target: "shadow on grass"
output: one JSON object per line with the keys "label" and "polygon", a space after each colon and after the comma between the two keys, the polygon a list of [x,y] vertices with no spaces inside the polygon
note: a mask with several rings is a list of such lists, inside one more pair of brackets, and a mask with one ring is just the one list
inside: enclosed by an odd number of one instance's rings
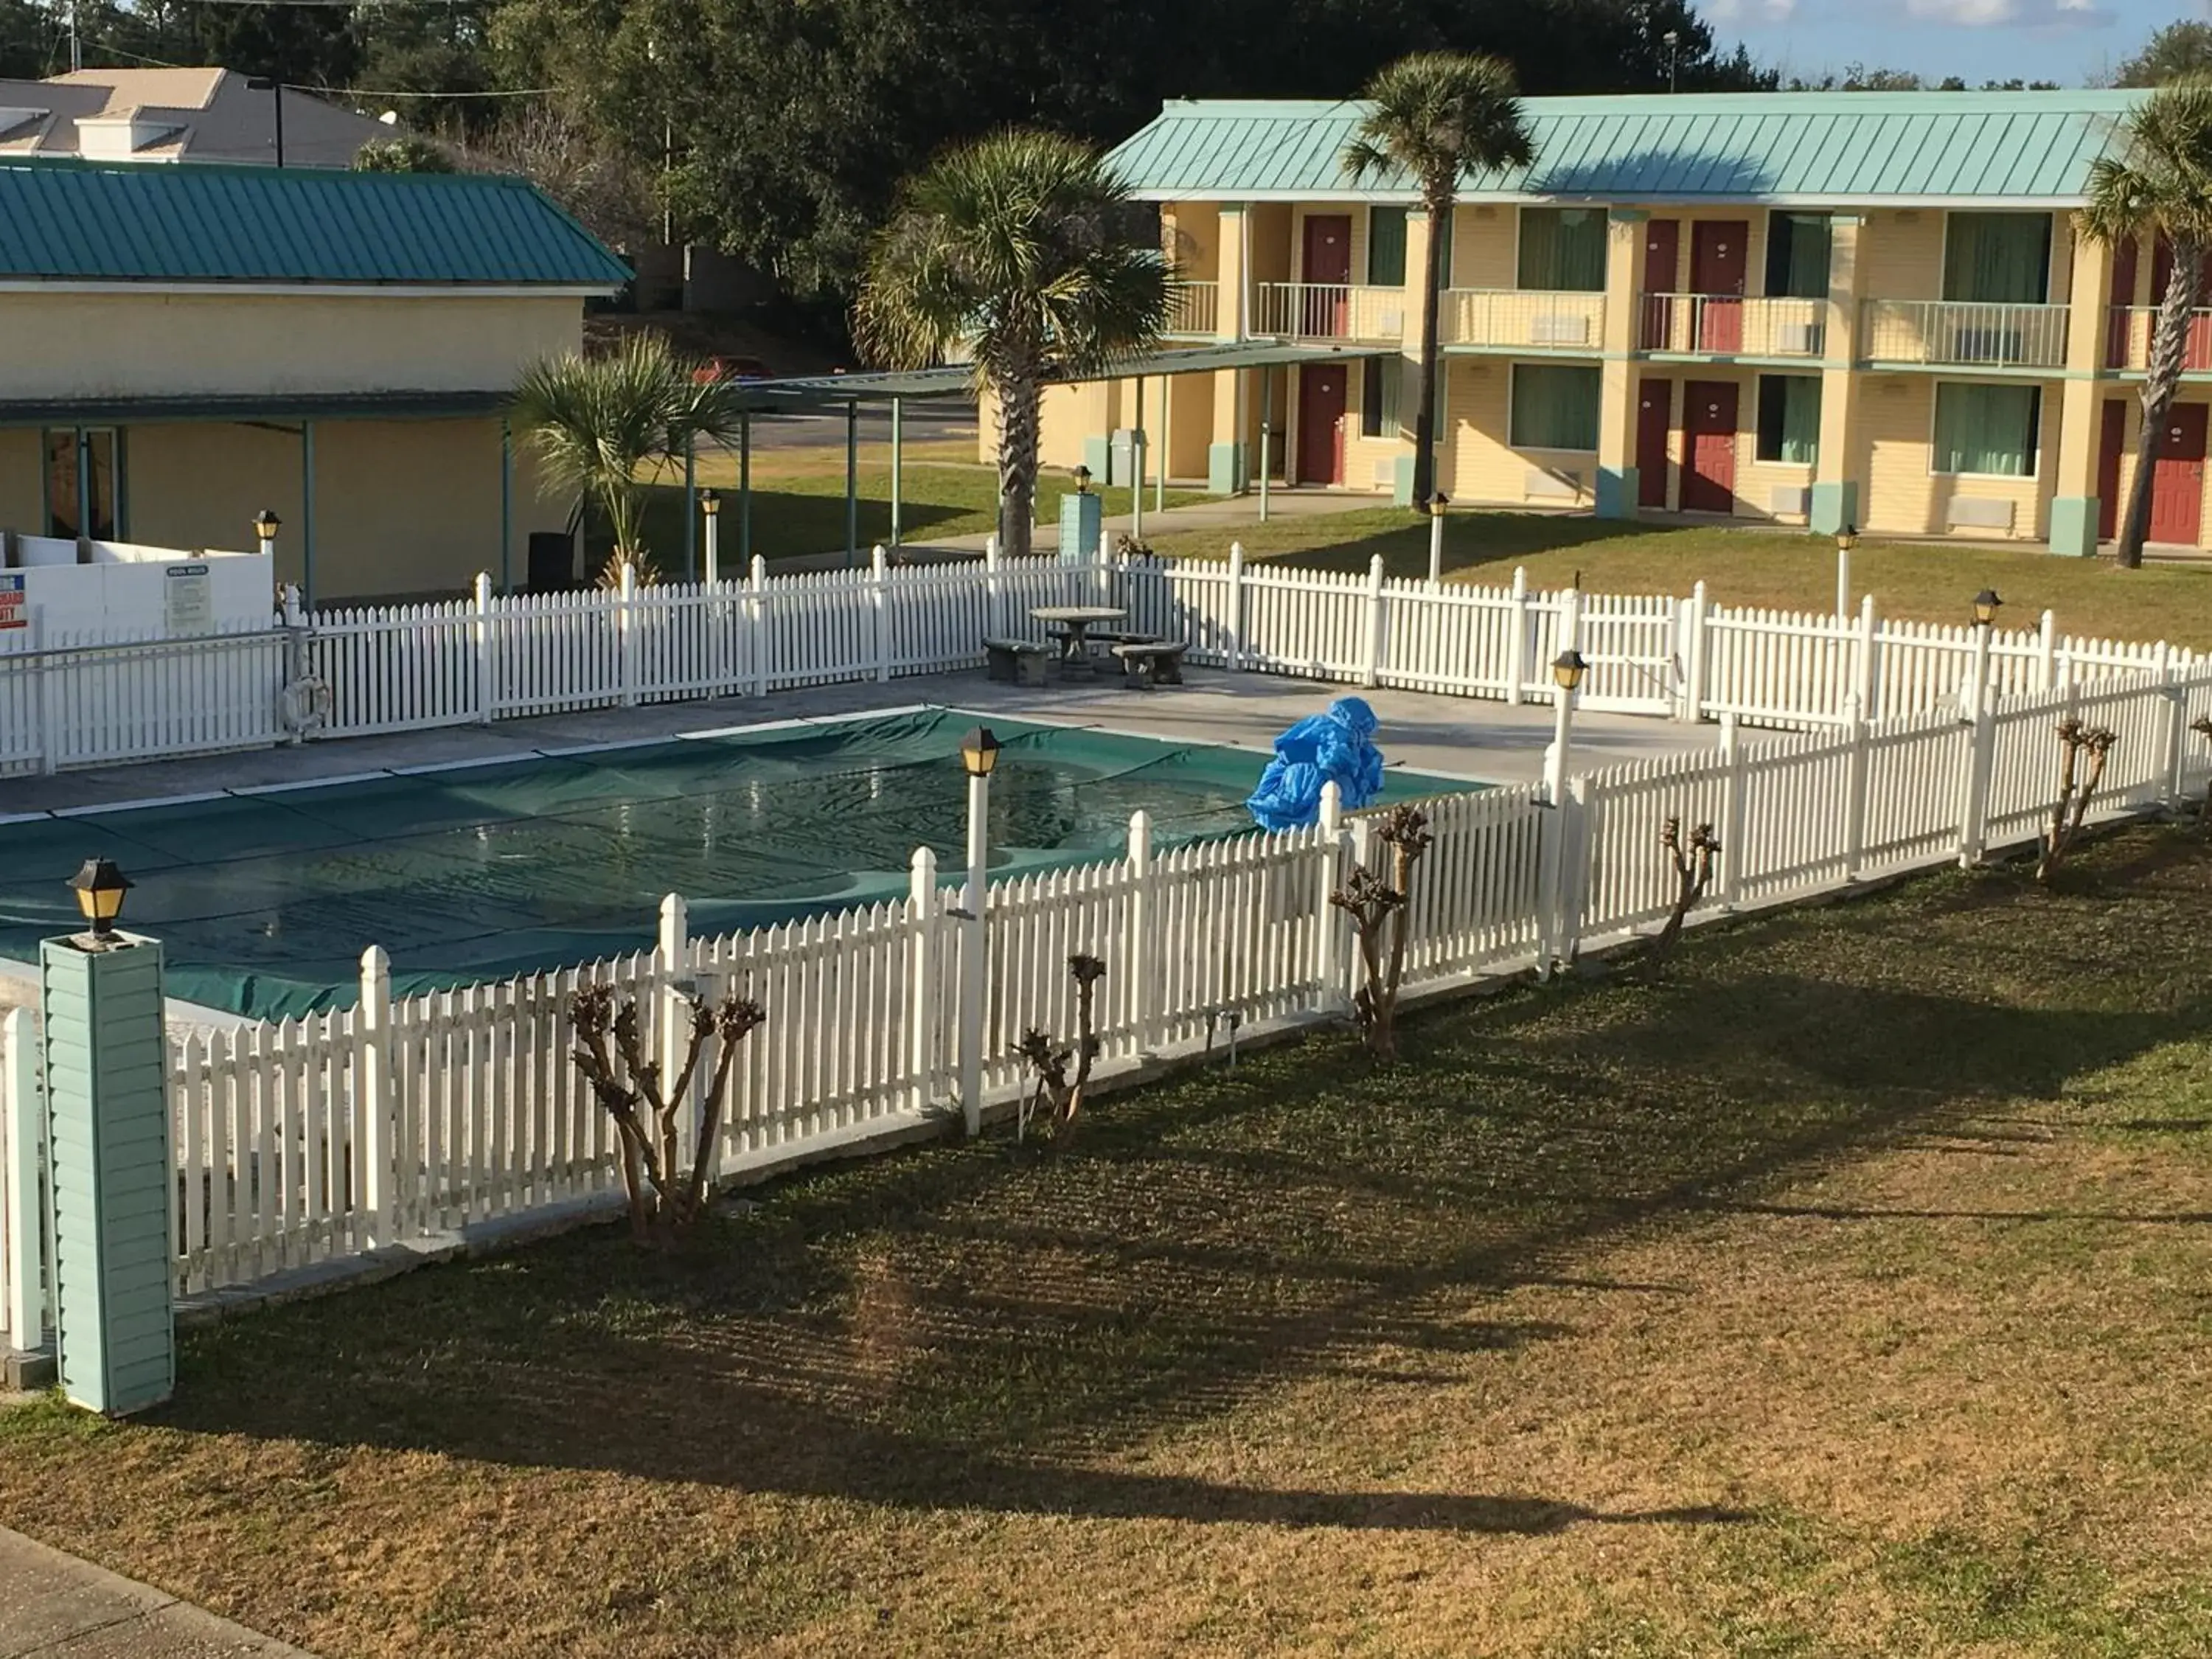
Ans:
{"label": "shadow on grass", "polygon": [[[1455,514],[1447,519],[1442,565],[1444,572],[1493,572],[1479,578],[1488,585],[1510,585],[1512,566],[1536,555],[1571,553],[1574,549],[1627,539],[1662,545],[1673,537],[1709,550],[1716,532],[1711,526],[1650,523],[1562,514],[1483,511]],[[1399,526],[1368,531],[1372,520],[1362,514],[1361,532],[1327,546],[1281,554],[1278,562],[1310,568],[1364,574],[1374,555],[1382,556],[1386,575],[1394,579],[1426,577],[1431,531],[1425,520],[1410,517]]]}
{"label": "shadow on grass", "polygon": [[[988,1139],[791,1178],[671,1259],[637,1253],[610,1229],[262,1315],[190,1337],[173,1428],[398,1449],[911,1507],[1476,1531],[1549,1531],[1583,1522],[1730,1519],[1711,1510],[1610,1516],[1526,1495],[1274,1491],[1098,1466],[1298,1382],[1373,1391],[1462,1384],[1489,1361],[1564,1334],[1560,1326],[1500,1318],[1497,1292],[1519,1281],[1591,1282],[1577,1261],[1624,1230],[1766,1200],[1775,1185],[1899,1136],[1935,1131],[2204,1030],[2208,969],[2136,945],[2115,905],[2015,895],[1992,907],[1984,883],[1945,877],[1859,906],[1764,918],[1688,940],[1660,973],[1514,993],[1412,1020],[1406,1066],[1376,1073],[1344,1038],[1319,1037],[1108,1103],[1058,1154]],[[2189,994],[2144,1009],[2143,984],[2179,979]],[[1646,1295],[1672,1287],[1609,1283],[1600,1292]]]}

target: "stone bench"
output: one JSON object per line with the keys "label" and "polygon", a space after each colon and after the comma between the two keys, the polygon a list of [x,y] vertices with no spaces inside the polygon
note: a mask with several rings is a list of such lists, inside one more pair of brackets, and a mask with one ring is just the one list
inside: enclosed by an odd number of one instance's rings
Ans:
{"label": "stone bench", "polygon": [[1180,665],[1188,647],[1186,643],[1153,641],[1117,643],[1111,647],[1113,655],[1119,659],[1130,683],[1138,689],[1148,690],[1157,684],[1183,684]]}
{"label": "stone bench", "polygon": [[989,680],[1007,682],[1029,686],[1041,686],[1046,684],[1048,651],[1045,646],[1023,639],[987,637],[983,642],[987,655],[987,677]]}

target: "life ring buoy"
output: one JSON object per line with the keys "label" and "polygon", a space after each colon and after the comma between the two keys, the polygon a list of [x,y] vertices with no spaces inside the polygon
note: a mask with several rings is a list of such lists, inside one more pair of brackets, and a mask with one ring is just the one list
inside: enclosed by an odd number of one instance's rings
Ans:
{"label": "life ring buoy", "polygon": [[279,696],[279,715],[288,731],[301,734],[328,725],[333,708],[333,693],[329,683],[318,675],[307,675],[284,686]]}

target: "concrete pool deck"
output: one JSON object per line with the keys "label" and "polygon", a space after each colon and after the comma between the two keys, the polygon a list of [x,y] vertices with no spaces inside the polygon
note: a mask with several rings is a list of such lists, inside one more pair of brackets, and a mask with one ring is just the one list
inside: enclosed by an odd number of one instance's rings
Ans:
{"label": "concrete pool deck", "polygon": [[[104,807],[465,763],[526,759],[562,748],[651,741],[773,722],[835,719],[925,703],[1014,719],[1252,750],[1255,782],[1274,736],[1296,720],[1346,694],[1364,696],[1382,720],[1377,737],[1392,768],[1509,785],[1535,781],[1554,726],[1552,709],[1279,678],[1192,670],[1186,686],[1132,692],[1114,679],[1028,688],[988,681],[977,672],[799,689],[767,696],[599,709],[498,722],[90,769],[0,781],[0,817],[97,811]],[[1637,716],[1578,714],[1570,769],[1577,773],[1630,761],[1714,747],[1719,728]],[[33,1000],[35,972],[28,964],[0,958],[0,1010]],[[178,1003],[173,1017],[187,1024],[234,1023],[235,1016]]]}

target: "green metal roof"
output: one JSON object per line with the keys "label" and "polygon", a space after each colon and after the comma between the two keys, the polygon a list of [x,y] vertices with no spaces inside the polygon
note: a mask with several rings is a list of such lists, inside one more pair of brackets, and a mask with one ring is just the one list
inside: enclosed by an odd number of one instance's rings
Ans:
{"label": "green metal roof", "polygon": [[[1836,205],[1991,201],[2063,207],[2081,200],[2091,161],[2119,146],[2119,120],[2146,94],[2132,90],[2032,93],[1808,93],[1560,97],[1523,100],[1537,157],[1531,167],[1467,176],[1462,199],[1744,200]],[[1402,176],[1355,189],[1340,160],[1365,110],[1358,102],[1190,100],[1166,103],[1159,117],[1115,149],[1108,159],[1142,198],[1413,200],[1415,193]]]}
{"label": "green metal roof", "polygon": [[526,180],[488,175],[425,175],[204,165],[107,164],[13,157],[0,164],[0,280],[116,283],[511,285],[611,289],[629,280],[628,268]]}

